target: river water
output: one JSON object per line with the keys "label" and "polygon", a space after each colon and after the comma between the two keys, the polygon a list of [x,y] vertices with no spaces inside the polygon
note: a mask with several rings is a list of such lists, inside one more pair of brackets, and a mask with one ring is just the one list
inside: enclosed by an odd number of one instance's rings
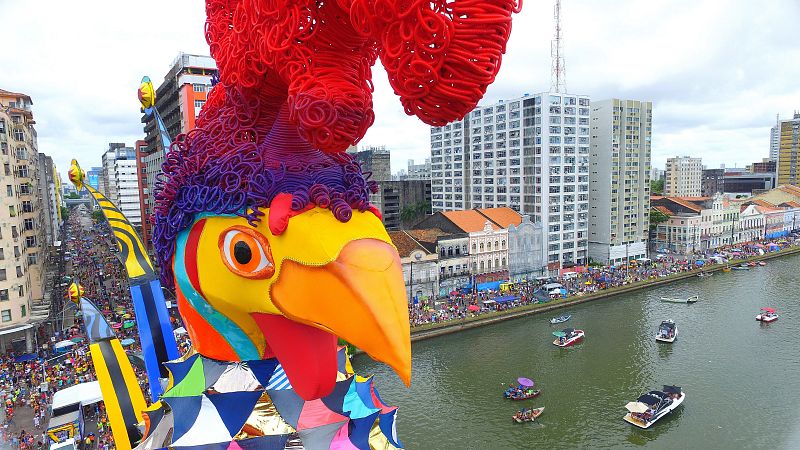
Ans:
{"label": "river water", "polygon": [[[378,390],[386,403],[399,406],[397,435],[408,449],[489,449],[650,447],[655,448],[800,448],[800,421],[797,414],[800,392],[800,255],[769,260],[767,266],[744,271],[716,272],[712,278],[688,280],[571,307],[545,315],[536,315],[414,343],[412,387],[407,390],[389,368],[361,355],[353,361],[360,374],[375,373]],[[646,431],[623,422],[624,405],[650,389],[660,389],[663,384],[681,385],[687,397],[681,407]],[[520,376],[532,378],[543,394],[534,399],[515,403],[502,397],[503,388]],[[586,331],[584,343],[565,350],[552,345],[552,333],[566,325]],[[659,323],[673,318],[680,332],[674,344],[657,343],[654,338]],[[546,407],[537,423],[514,424],[510,417],[521,406]],[[768,325],[754,320],[760,306],[776,307],[781,319]],[[660,302],[662,296],[686,297],[699,294],[700,301],[691,305]],[[548,319],[563,312],[574,315],[565,325],[550,325]]]}

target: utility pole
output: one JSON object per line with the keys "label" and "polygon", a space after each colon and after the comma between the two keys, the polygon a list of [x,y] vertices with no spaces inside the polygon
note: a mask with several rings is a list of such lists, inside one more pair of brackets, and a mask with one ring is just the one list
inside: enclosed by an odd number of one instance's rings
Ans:
{"label": "utility pole", "polygon": [[556,0],[554,8],[554,15],[555,27],[553,40],[551,42],[551,92],[557,93],[561,92],[566,94],[565,65],[561,40],[561,23],[560,19],[561,1]]}

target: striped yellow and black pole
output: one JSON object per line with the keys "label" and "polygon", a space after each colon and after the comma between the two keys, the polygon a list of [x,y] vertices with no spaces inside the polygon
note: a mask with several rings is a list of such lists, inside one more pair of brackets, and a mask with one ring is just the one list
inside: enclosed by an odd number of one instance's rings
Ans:
{"label": "striped yellow and black pole", "polygon": [[163,391],[161,381],[169,376],[163,363],[180,357],[170,322],[166,304],[160,282],[139,235],[121,211],[101,193],[89,185],[84,184],[85,174],[74,158],[68,176],[79,191],[85,187],[95,200],[108,222],[114,235],[119,252],[119,257],[127,271],[138,331],[150,388],[151,398],[157,399]]}

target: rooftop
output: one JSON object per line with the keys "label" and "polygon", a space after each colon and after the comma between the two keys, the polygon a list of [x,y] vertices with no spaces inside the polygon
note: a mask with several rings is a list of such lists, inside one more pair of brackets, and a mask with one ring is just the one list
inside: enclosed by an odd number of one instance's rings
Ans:
{"label": "rooftop", "polygon": [[389,231],[388,233],[401,258],[410,257],[411,253],[416,250],[421,250],[427,253],[430,253],[405,231]]}
{"label": "rooftop", "polygon": [[446,211],[442,213],[445,217],[465,232],[475,232],[482,231],[488,220],[493,230],[497,230],[507,228],[511,225],[519,225],[522,220],[522,216],[511,208],[504,207],[498,208],[490,208],[456,211]]}

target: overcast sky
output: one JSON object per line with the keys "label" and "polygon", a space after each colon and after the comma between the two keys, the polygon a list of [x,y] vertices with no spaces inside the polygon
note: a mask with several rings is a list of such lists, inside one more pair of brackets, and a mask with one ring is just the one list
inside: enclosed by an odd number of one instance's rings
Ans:
{"label": "overcast sky", "polygon": [[[653,164],[662,167],[667,157],[678,154],[702,157],[706,167],[741,166],[768,156],[769,130],[778,114],[785,118],[800,108],[800,49],[796,35],[800,6],[797,0],[749,1],[655,0],[562,0],[562,23],[568,93],[589,94],[594,101],[614,97],[654,101]],[[209,54],[203,35],[204,3],[200,0],[150,0],[124,1],[0,0],[0,15],[3,19],[0,60],[0,89],[26,93],[32,97],[40,151],[52,155],[63,176],[72,157],[77,157],[83,167],[97,166],[108,142],[132,143],[143,136],[136,90],[143,75],[149,75],[159,85],[179,51]],[[550,45],[553,27],[553,0],[526,0],[521,14],[515,16],[511,39],[498,79],[486,94],[484,104],[550,89]],[[404,113],[388,85],[382,67],[374,68],[376,122],[361,144],[386,146],[392,150],[393,171],[403,168],[410,157],[420,161],[429,155],[428,127]]]}

